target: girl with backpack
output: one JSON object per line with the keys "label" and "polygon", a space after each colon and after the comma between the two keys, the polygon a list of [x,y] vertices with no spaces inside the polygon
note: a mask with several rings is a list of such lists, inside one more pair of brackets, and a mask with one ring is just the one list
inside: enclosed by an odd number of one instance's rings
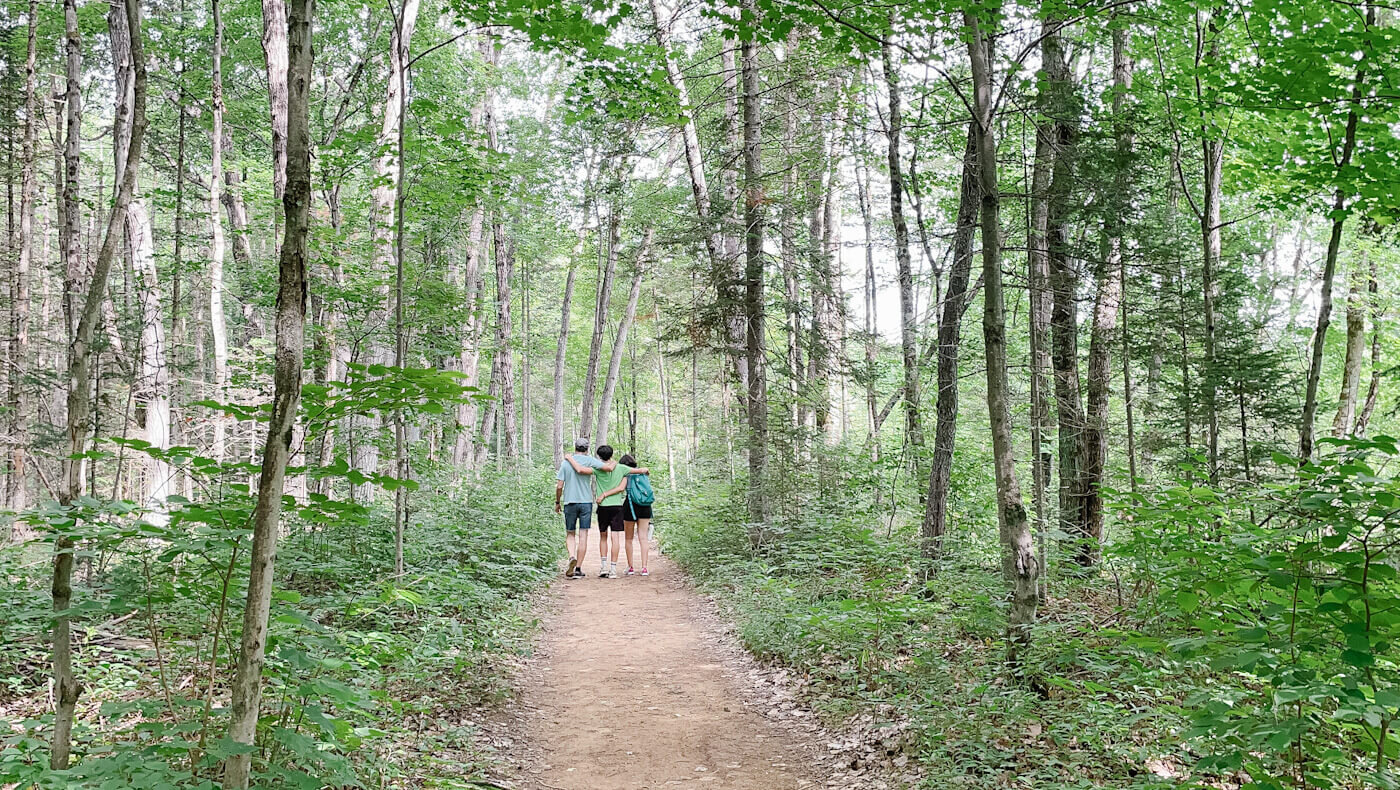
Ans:
{"label": "girl with backpack", "polygon": [[[623,510],[625,548],[629,564],[627,575],[634,575],[632,541],[635,534],[640,550],[640,576],[649,576],[648,568],[650,531],[655,495],[648,476],[643,469],[637,473],[628,475],[614,488],[604,495],[625,494]],[[620,466],[636,468],[637,461],[630,453],[620,458]]]}

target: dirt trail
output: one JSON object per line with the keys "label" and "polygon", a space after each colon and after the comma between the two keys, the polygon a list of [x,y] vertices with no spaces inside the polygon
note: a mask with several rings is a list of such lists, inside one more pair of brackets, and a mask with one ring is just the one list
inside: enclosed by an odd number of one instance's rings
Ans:
{"label": "dirt trail", "polygon": [[653,554],[651,577],[598,578],[596,555],[586,559],[587,578],[560,582],[546,603],[546,622],[539,653],[521,679],[526,751],[520,784],[540,790],[635,790],[678,787],[790,790],[818,787],[806,774],[810,754],[790,731],[780,729],[751,707],[742,672],[731,649],[704,618],[703,604],[685,585],[673,562]]}

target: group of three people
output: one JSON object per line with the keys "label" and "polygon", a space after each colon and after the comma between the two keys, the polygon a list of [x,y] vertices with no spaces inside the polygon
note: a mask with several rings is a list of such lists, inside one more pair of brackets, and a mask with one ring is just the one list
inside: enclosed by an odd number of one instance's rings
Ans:
{"label": "group of three people", "polygon": [[[641,576],[648,576],[649,544],[652,513],[652,493],[649,485],[640,485],[642,476],[649,476],[649,469],[637,467],[631,454],[614,461],[614,448],[608,445],[598,446],[596,457],[588,455],[589,443],[588,439],[578,439],[574,444],[574,453],[564,455],[557,472],[555,512],[564,516],[569,561],[565,574],[566,578],[583,578],[582,565],[588,550],[588,532],[592,526],[593,509],[596,503],[599,532],[600,578],[618,578],[618,560],[624,548],[627,561],[626,575],[633,576],[639,566]],[[634,556],[633,537],[639,544],[639,556]]]}

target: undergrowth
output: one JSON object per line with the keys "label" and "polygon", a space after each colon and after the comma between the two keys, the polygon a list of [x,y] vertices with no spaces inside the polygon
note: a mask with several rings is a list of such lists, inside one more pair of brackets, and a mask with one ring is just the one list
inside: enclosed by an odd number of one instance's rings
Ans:
{"label": "undergrowth", "polygon": [[[429,481],[413,499],[403,578],[393,578],[393,525],[377,510],[334,525],[292,519],[280,542],[262,710],[255,756],[260,787],[471,787],[490,759],[475,747],[472,710],[504,697],[511,658],[528,650],[535,623],[528,606],[563,552],[545,507],[523,507],[500,485],[461,490]],[[79,562],[104,565],[103,585],[78,588],[75,665],[86,690],[80,702],[73,769],[57,773],[46,766],[52,716],[47,700],[47,543],[0,552],[0,610],[8,615],[0,625],[0,717],[12,723],[0,736],[0,786],[69,788],[213,788],[218,782],[218,760],[232,747],[226,740],[228,692],[244,593],[237,568],[247,559],[247,531],[214,532],[181,524],[178,514],[169,527],[86,554]],[[528,481],[543,490],[547,480]]]}

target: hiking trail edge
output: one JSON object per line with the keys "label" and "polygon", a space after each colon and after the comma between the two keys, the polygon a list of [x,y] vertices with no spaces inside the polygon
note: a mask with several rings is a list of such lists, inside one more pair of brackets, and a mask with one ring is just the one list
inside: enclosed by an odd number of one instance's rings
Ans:
{"label": "hiking trail edge", "polygon": [[643,790],[680,787],[729,788],[748,790],[803,790],[825,786],[808,773],[819,754],[800,734],[771,723],[754,702],[738,649],[723,637],[673,562],[653,551],[650,577],[597,578],[596,551],[585,560],[586,579],[559,580],[542,606],[545,622],[537,653],[520,676],[519,712],[527,752],[516,785],[533,790]]}

